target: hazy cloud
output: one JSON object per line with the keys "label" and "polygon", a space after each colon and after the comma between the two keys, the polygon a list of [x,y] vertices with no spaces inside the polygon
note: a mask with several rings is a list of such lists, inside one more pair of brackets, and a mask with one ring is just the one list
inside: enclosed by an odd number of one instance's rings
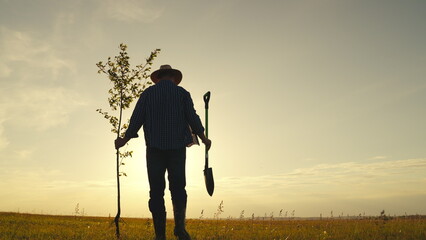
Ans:
{"label": "hazy cloud", "polygon": [[64,174],[62,171],[53,169],[52,170],[48,170],[41,168],[34,168],[30,170],[25,170],[14,168],[16,169],[6,171],[6,170],[0,168],[0,172],[2,176],[2,181],[0,181],[0,187],[4,189],[11,185],[15,186],[14,189],[9,189],[9,192],[13,192],[17,193],[24,192],[28,192],[40,190],[52,190],[55,195],[55,191],[77,189],[84,189],[86,190],[96,188],[116,188],[115,179],[92,181],[94,180],[86,181],[75,181],[63,180],[62,178]]}
{"label": "hazy cloud", "polygon": [[370,158],[370,160],[376,160],[387,159],[388,157],[387,156],[379,155],[380,156],[375,156]]}
{"label": "hazy cloud", "polygon": [[[0,115],[0,119],[8,121],[10,120],[10,124],[28,127],[40,131],[66,123],[68,120],[69,113],[85,103],[80,100],[80,96],[75,92],[60,87],[42,88],[33,88],[25,87],[18,90],[13,90],[8,92],[4,91],[0,91],[2,95],[0,98],[3,106],[6,111],[6,114]],[[11,94],[14,98],[8,98]]]}
{"label": "hazy cloud", "polygon": [[18,159],[22,159],[23,160],[31,158],[33,154],[34,150],[32,149],[22,149],[14,152]]}
{"label": "hazy cloud", "polygon": [[0,119],[0,151],[6,147],[9,143],[7,139],[4,135],[4,129],[3,122],[5,121]]}
{"label": "hazy cloud", "polygon": [[0,149],[5,147],[8,142],[4,130],[6,124],[22,126],[37,130],[43,130],[66,123],[69,115],[76,107],[81,106],[84,102],[77,92],[62,86],[58,80],[61,74],[71,73],[75,71],[74,66],[72,62],[62,57],[48,41],[48,38],[42,40],[38,39],[29,33],[10,29],[4,27],[0,27],[0,52],[2,53],[0,61],[0,75],[2,78],[0,92]]}
{"label": "hazy cloud", "polygon": [[19,77],[19,80],[32,81],[38,78],[49,77],[49,79],[58,79],[59,74],[64,71],[74,71],[74,67],[71,61],[59,56],[55,48],[46,41],[47,39],[40,40],[25,32],[13,30],[4,27],[0,27],[0,50],[2,53],[2,57],[0,61],[0,73],[2,77],[7,77],[15,73],[14,78],[15,82]]}
{"label": "hazy cloud", "polygon": [[124,0],[120,1],[110,0],[102,1],[102,7],[103,5],[108,16],[112,18],[120,21],[129,22],[151,22],[157,19],[162,15],[163,9],[158,7],[158,5],[154,7],[154,1],[140,0]]}
{"label": "hazy cloud", "polygon": [[235,189],[239,189],[241,193],[249,193],[266,194],[277,197],[282,196],[288,197],[292,195],[299,197],[304,196],[308,196],[312,198],[321,198],[326,194],[328,198],[332,195],[342,197],[361,197],[370,198],[394,195],[421,194],[425,194],[426,192],[417,187],[426,184],[426,180],[423,175],[426,171],[426,159],[409,159],[407,160],[388,161],[371,163],[365,163],[351,162],[335,164],[323,164],[308,168],[297,169],[288,173],[277,175],[269,175],[256,177],[236,178],[229,178],[217,180],[218,185],[227,190],[235,193]]}
{"label": "hazy cloud", "polygon": [[3,64],[0,60],[0,78],[4,78],[9,76],[11,72],[11,70],[4,62]]}
{"label": "hazy cloud", "polygon": [[[23,87],[18,89],[0,89],[0,151],[5,149],[9,143],[5,130],[6,123],[8,127],[28,128],[31,131],[43,131],[53,127],[68,123],[70,113],[77,109],[80,106],[84,105],[85,103],[78,94],[73,91],[58,87],[43,88],[37,87]],[[31,151],[24,151],[17,153],[18,158],[25,158],[31,155]]]}

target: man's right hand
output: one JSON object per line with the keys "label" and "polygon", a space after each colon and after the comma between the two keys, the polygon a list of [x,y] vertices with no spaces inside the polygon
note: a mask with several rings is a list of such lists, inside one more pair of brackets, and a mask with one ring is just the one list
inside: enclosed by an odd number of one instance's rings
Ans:
{"label": "man's right hand", "polygon": [[202,140],[202,141],[205,145],[207,149],[207,152],[211,147],[212,141],[211,140],[206,138],[207,139]]}
{"label": "man's right hand", "polygon": [[198,135],[202,141],[205,145],[208,151],[211,147],[211,143],[212,144],[211,140],[207,138],[204,134],[203,132],[202,134],[200,134]]}

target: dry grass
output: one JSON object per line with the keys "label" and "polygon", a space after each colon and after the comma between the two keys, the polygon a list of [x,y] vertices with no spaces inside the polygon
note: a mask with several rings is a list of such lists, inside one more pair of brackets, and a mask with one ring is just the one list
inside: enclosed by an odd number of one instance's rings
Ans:
{"label": "dry grass", "polygon": [[[328,239],[332,240],[379,239],[422,240],[426,239],[426,218],[400,218],[385,220],[377,219],[349,220],[337,219],[315,220],[278,220],[274,219],[258,220],[235,220],[231,219],[221,220],[188,220],[188,230],[192,235],[194,240],[232,240],[278,239],[285,240],[305,240]],[[111,240],[115,239],[114,232],[114,227],[111,223],[112,218],[35,215],[12,213],[0,213],[0,240],[19,239],[33,239],[37,240],[50,239],[64,240],[68,239]],[[152,221],[148,219],[125,219],[122,225],[122,239],[153,239]],[[173,223],[170,219],[167,226],[167,239],[175,239],[172,234]]]}

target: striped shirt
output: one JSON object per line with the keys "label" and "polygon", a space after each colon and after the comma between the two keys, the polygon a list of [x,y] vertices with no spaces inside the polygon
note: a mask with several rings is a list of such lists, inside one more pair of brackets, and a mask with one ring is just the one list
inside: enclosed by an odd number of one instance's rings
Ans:
{"label": "striped shirt", "polygon": [[186,146],[193,141],[190,129],[191,128],[193,133],[198,135],[204,133],[204,128],[199,117],[196,113],[190,93],[183,88],[178,86],[171,81],[163,80],[146,89],[141,95],[136,105],[130,120],[129,126],[125,134],[126,138],[137,138],[139,129],[143,126],[146,146],[161,149],[178,149]]}

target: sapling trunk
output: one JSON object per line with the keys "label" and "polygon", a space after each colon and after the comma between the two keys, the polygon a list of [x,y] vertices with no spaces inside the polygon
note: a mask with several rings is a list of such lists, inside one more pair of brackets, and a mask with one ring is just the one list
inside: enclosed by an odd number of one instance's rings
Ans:
{"label": "sapling trunk", "polygon": [[119,240],[120,237],[120,231],[119,224],[121,212],[121,204],[120,185],[119,163],[119,151],[117,148],[116,153],[116,165],[117,177],[116,175],[117,181],[117,213],[114,220],[116,228],[116,235]]}
{"label": "sapling trunk", "polygon": [[[117,212],[116,216],[114,220],[116,228],[116,235],[118,240],[120,237],[120,231],[119,224],[121,213],[121,202],[120,181],[120,164],[121,166],[120,159],[120,152],[118,148],[116,151],[116,169],[117,189]],[[122,113],[123,109],[122,104],[122,94],[123,90],[121,88],[120,93],[120,110],[118,126],[117,134],[117,138],[121,137],[120,136],[121,125],[122,119]]]}

